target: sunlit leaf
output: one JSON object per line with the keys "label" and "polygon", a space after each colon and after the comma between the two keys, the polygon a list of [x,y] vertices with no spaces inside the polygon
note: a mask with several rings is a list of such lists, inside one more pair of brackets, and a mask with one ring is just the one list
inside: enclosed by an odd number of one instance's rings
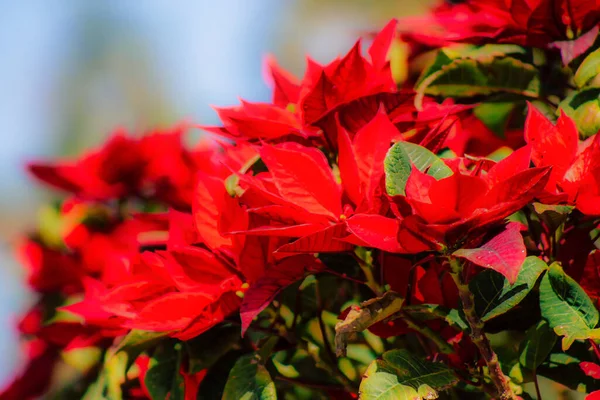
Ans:
{"label": "sunlit leaf", "polygon": [[382,355],[382,359],[374,361],[368,368],[361,383],[359,391],[359,399],[364,400],[416,400],[437,398],[437,391],[442,390],[455,384],[458,380],[453,371],[444,364],[431,362],[411,354],[405,349],[387,351]]}
{"label": "sunlit leaf", "polygon": [[599,314],[593,303],[582,288],[572,278],[568,276],[558,264],[552,264],[542,280],[540,286],[540,306],[542,315],[547,321],[556,334],[563,337],[562,346],[564,350],[568,349],[575,340],[587,339],[597,334],[593,329],[599,321]]}
{"label": "sunlit leaf", "polygon": [[384,163],[386,182],[386,187],[388,195],[404,195],[407,182],[413,165],[419,170],[424,172],[438,180],[452,175],[452,170],[438,157],[430,151],[423,147],[409,142],[398,142],[387,153]]}

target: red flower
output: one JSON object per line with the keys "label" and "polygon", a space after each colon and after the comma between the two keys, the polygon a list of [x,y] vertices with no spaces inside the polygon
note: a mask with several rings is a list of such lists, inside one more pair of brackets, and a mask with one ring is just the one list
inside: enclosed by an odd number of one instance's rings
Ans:
{"label": "red flower", "polygon": [[539,167],[551,166],[552,168],[546,189],[552,196],[546,200],[553,202],[565,201],[576,206],[583,214],[600,215],[600,136],[595,135],[580,143],[577,129],[573,121],[562,112],[555,126],[532,105],[530,105],[525,127],[525,136],[532,148],[532,162]]}
{"label": "red flower", "polygon": [[[181,126],[165,132],[157,131],[138,139],[127,137],[123,131],[119,131],[109,140],[105,146],[76,161],[68,161],[54,165],[39,163],[30,164],[29,169],[37,178],[56,188],[67,191],[83,199],[103,201],[113,199],[119,199],[133,196],[148,199],[157,199],[179,209],[190,209],[195,184],[196,172],[200,169],[223,178],[230,174],[229,168],[238,169],[252,156],[248,147],[225,145],[219,147],[213,144],[190,151],[183,146],[182,139],[185,127]],[[227,154],[222,151],[225,146]]]}
{"label": "red flower", "polygon": [[[486,174],[468,170],[458,164],[454,167],[451,176],[437,180],[433,177],[413,167],[406,185],[406,195],[405,200],[412,209],[412,214],[403,220],[398,235],[398,241],[403,244],[408,252],[430,249],[437,249],[441,246],[453,246],[491,225],[498,223],[530,202],[539,193],[546,183],[550,172],[548,168],[528,168],[530,148],[526,147],[517,151],[488,170]],[[412,243],[411,247],[407,247],[408,243]]]}
{"label": "red flower", "polygon": [[194,337],[221,321],[238,307],[241,301],[235,292],[241,289],[242,283],[237,274],[208,251],[193,247],[185,247],[177,250],[143,254],[140,262],[132,266],[130,277],[109,289],[99,282],[88,281],[86,285],[86,298],[81,302],[64,308],[81,316],[89,323],[100,326],[112,327],[116,326],[161,332],[169,332],[171,336],[185,339]]}
{"label": "red flower", "polygon": [[[586,33],[600,22],[600,3],[596,0],[468,0],[456,5],[445,4],[434,9],[432,15],[426,18],[408,19],[404,22],[414,31],[411,35],[419,40],[439,48],[449,41],[458,41],[476,43],[511,43],[546,48],[551,42],[572,40]],[[430,30],[423,34],[423,27]]]}

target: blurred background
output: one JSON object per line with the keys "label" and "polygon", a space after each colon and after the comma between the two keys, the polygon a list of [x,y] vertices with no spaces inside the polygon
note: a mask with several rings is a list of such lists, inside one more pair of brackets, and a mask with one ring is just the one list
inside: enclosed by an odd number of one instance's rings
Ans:
{"label": "blurred background", "polygon": [[90,147],[100,145],[115,127],[122,126],[134,131],[174,124],[182,120],[206,124],[219,123],[210,105],[234,105],[239,97],[253,101],[269,101],[270,94],[262,79],[262,59],[267,54],[274,54],[283,67],[300,76],[304,72],[306,54],[323,63],[347,52],[361,33],[380,29],[390,18],[422,13],[432,4],[432,0],[166,0],[123,1],[21,0],[4,5],[0,27],[0,89],[0,140],[0,325],[0,388],[20,364],[18,340],[13,328],[17,317],[33,300],[24,285],[24,277],[14,256],[14,246],[20,235],[35,224],[39,205],[59,195],[39,189],[24,171],[24,164],[30,160],[77,156]]}
{"label": "blurred background", "polygon": [[218,123],[210,105],[234,105],[240,97],[253,101],[269,101],[270,94],[262,79],[262,59],[268,53],[274,54],[283,66],[298,75],[303,73],[306,53],[322,63],[348,51],[361,32],[379,29],[392,17],[423,12],[431,0],[165,0],[123,1],[23,0],[4,5],[0,26],[0,87],[3,91],[0,101],[0,327],[0,388],[20,364],[18,340],[13,328],[17,317],[34,299],[24,286],[24,277],[15,257],[14,246],[20,235],[36,223],[38,206],[60,194],[39,189],[23,168],[27,161],[76,156],[91,147],[100,145],[115,127],[122,126],[132,130],[142,130],[157,126],[168,126],[184,120],[207,124]]}

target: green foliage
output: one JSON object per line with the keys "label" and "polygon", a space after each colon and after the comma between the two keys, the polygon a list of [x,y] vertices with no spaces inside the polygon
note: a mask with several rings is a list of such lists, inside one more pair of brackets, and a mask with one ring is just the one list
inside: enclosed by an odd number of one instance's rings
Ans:
{"label": "green foliage", "polygon": [[563,336],[562,343],[563,350],[567,350],[575,340],[597,337],[598,331],[593,329],[599,321],[599,314],[592,301],[585,292],[572,278],[568,276],[558,264],[552,264],[542,280],[540,286],[540,306],[542,315],[557,335]]}
{"label": "green foliage", "polygon": [[385,159],[384,164],[386,180],[386,190],[389,195],[404,195],[406,183],[408,180],[413,165],[419,170],[428,174],[438,180],[452,175],[452,171],[440,158],[424,147],[408,142],[398,142],[388,152]]}
{"label": "green foliage", "polygon": [[575,121],[580,134],[585,138],[595,134],[600,130],[600,89],[593,88],[574,92],[566,98],[560,104],[560,109]]}
{"label": "green foliage", "polygon": [[240,346],[240,328],[232,325],[220,325],[206,332],[195,338],[185,342],[184,345],[187,350],[189,361],[189,373],[196,373],[204,369],[210,368],[213,365],[222,357],[230,351]]}
{"label": "green foliage", "polygon": [[475,297],[475,307],[478,315],[482,321],[487,321],[507,312],[520,303],[534,287],[539,277],[548,267],[543,261],[536,257],[527,257],[515,282],[512,286],[506,278],[499,273],[491,269],[487,269],[478,274],[470,283],[469,286]]}
{"label": "green foliage", "polygon": [[230,373],[225,388],[223,395],[222,400],[273,400],[277,398],[275,386],[268,371],[255,354],[248,354],[239,358]]}
{"label": "green foliage", "polygon": [[427,361],[410,353],[406,350],[392,350],[384,353],[381,360],[376,360],[368,367],[360,386],[360,400],[414,400],[436,398],[438,390],[442,390],[456,383],[457,379],[452,370],[443,364]]}
{"label": "green foliage", "polygon": [[592,86],[597,86],[597,82],[591,82],[597,77],[600,72],[600,49],[597,49],[589,54],[583,61],[577,70],[574,76],[574,81],[576,85],[580,88],[592,83]]}
{"label": "green foliage", "polygon": [[153,400],[164,400],[168,396],[169,400],[182,400],[184,392],[184,384],[183,377],[180,373],[180,369],[182,360],[181,344],[172,345],[172,343],[166,343],[158,348],[151,358],[150,365],[145,377],[145,384]]}
{"label": "green foliage", "polygon": [[532,327],[527,331],[525,339],[521,344],[519,362],[525,367],[531,370],[536,370],[544,361],[548,356],[556,342],[557,338],[553,331],[545,320],[542,320],[536,325]]}
{"label": "green foliage", "polygon": [[424,94],[458,98],[502,93],[525,97],[536,98],[540,90],[540,79],[538,69],[532,64],[519,60],[516,56],[520,57],[525,51],[518,46],[504,45],[489,45],[480,47],[463,46],[463,47],[441,50],[433,64],[422,74],[415,86],[417,94],[416,102],[418,107]]}
{"label": "green foliage", "polygon": [[492,131],[499,137],[504,137],[504,134],[509,118],[517,106],[516,102],[487,102],[479,105],[473,109],[473,114],[481,121]]}

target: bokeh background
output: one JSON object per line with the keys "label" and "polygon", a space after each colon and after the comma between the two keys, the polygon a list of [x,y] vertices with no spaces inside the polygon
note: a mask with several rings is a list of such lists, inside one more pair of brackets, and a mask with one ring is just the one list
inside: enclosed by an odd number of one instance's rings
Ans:
{"label": "bokeh background", "polygon": [[122,126],[134,131],[173,124],[183,120],[207,124],[218,123],[210,105],[234,105],[239,97],[253,101],[268,101],[269,91],[262,81],[262,59],[267,54],[274,54],[282,66],[301,76],[304,70],[306,54],[323,63],[349,50],[359,34],[381,28],[390,18],[425,12],[433,0],[114,0],[92,1],[58,0],[21,0],[3,4],[0,28],[0,253],[0,388],[20,365],[18,339],[13,327],[17,317],[33,300],[24,285],[24,278],[14,254],[14,247],[21,234],[36,223],[39,206],[59,194],[38,189],[22,168],[28,160],[74,156],[103,142],[115,127]]}

